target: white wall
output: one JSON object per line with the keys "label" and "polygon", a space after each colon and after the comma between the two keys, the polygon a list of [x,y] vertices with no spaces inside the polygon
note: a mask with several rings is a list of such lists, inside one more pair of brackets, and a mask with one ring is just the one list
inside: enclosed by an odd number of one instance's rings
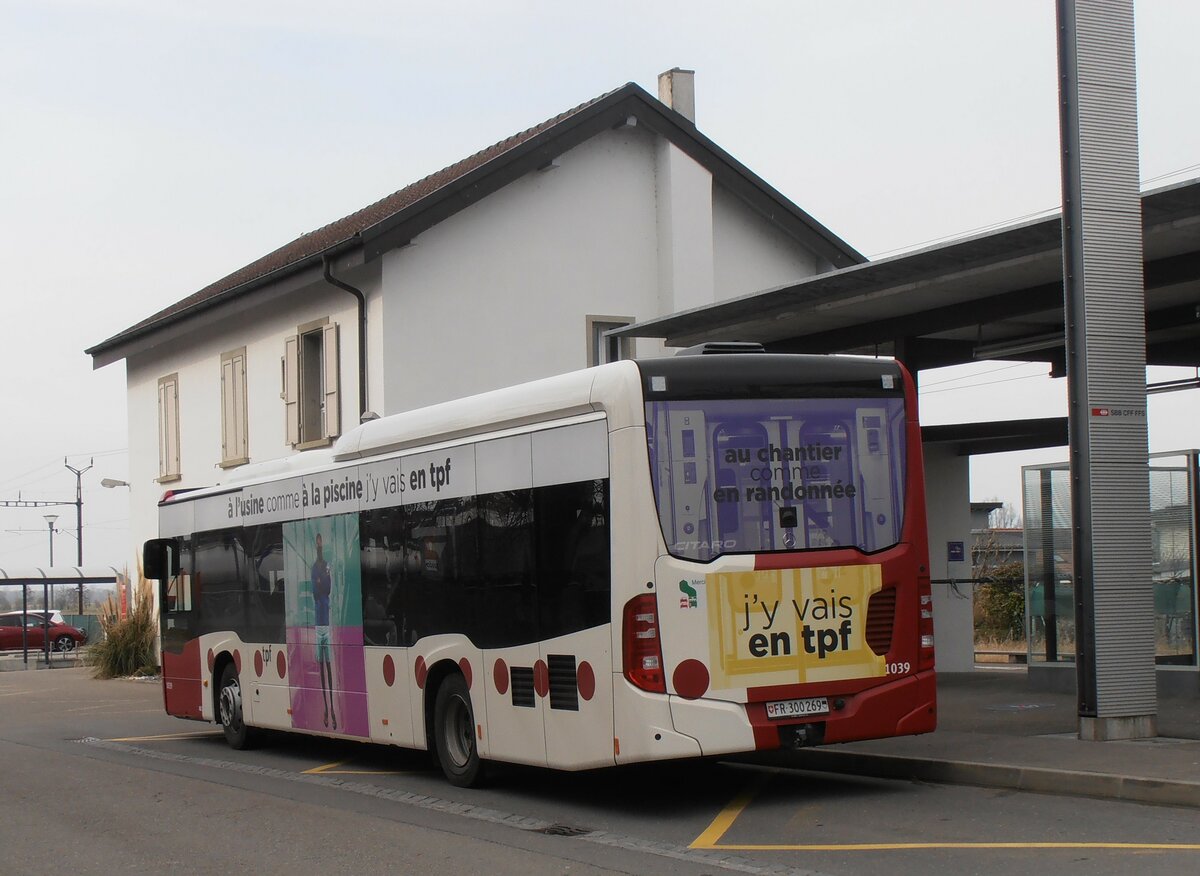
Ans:
{"label": "white wall", "polygon": [[[714,193],[711,174],[687,156],[641,127],[608,131],[562,155],[553,169],[533,172],[418,236],[414,244],[383,255],[386,407],[387,414],[586,366],[586,315],[623,316],[641,320],[814,274],[816,258],[728,193]],[[657,341],[638,340],[635,355],[658,355],[664,350]]]}
{"label": "white wall", "polygon": [[[334,265],[336,275],[367,293],[368,407],[382,415],[587,366],[587,315],[620,316],[641,320],[814,274],[816,258],[727,192],[714,187],[711,173],[643,126],[608,130],[562,155],[552,169],[530,173],[420,234],[413,243],[365,266]],[[279,386],[284,339],[303,323],[326,316],[340,324],[342,431],[358,423],[357,318],[354,297],[326,285],[315,268],[259,292],[159,333],[157,347],[128,357],[131,529],[137,544],[156,532],[156,502],[165,488],[209,485],[221,480],[220,354],[247,347],[249,450],[252,463],[289,455]],[[157,484],[157,380],[171,372],[179,372],[182,479],[171,486]],[[635,356],[660,355],[665,349],[657,339],[637,339]]]}
{"label": "white wall", "polygon": [[[951,448],[934,445],[925,447],[924,456],[927,496],[927,514],[931,579],[964,583],[933,583],[936,660],[937,670],[944,672],[971,672],[974,667],[973,596],[971,579],[970,545],[969,457],[956,455]],[[964,562],[949,562],[948,557],[948,542],[964,542]]]}
{"label": "white wall", "polygon": [[[256,463],[289,455],[294,451],[286,442],[280,366],[285,338],[295,333],[299,325],[325,316],[340,325],[340,385],[343,431],[358,423],[357,308],[353,297],[322,282],[289,295],[286,308],[275,301],[239,312],[234,318],[211,323],[127,360],[129,436],[130,532],[136,546],[157,534],[157,503],[165,490],[206,486],[220,482],[226,473],[219,467],[222,458],[220,359],[223,353],[246,346],[246,362],[249,460]],[[178,372],[181,479],[164,485],[157,482],[159,462],[157,388],[159,378]]]}
{"label": "white wall", "polygon": [[647,318],[656,312],[657,260],[653,136],[641,128],[624,128],[602,134],[563,155],[554,169],[533,172],[419,235],[414,244],[383,256],[385,334],[388,339],[384,365],[389,413],[545,376],[586,367],[586,314]]}
{"label": "white wall", "polygon": [[655,147],[655,174],[658,253],[658,313],[662,315],[708,305],[714,302],[713,180],[711,173],[669,141],[660,138]]}
{"label": "white wall", "polygon": [[798,245],[796,241],[778,227],[770,223],[746,204],[723,188],[716,186],[713,193],[713,252],[715,296],[718,301],[796,282],[819,272],[818,260],[814,254]]}

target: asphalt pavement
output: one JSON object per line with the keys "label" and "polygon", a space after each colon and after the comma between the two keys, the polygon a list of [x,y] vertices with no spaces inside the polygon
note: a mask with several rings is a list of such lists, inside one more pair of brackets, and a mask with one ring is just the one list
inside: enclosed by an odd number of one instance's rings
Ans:
{"label": "asphalt pavement", "polygon": [[[929,734],[828,746],[753,756],[754,761],[789,768],[938,783],[957,784],[1200,808],[1200,697],[1193,695],[1158,697],[1157,738],[1102,743],[1078,739],[1078,714],[1075,694],[1033,689],[1023,666],[999,669],[982,667],[971,673],[938,675],[938,730]],[[20,655],[9,654],[0,660],[0,669],[22,669]],[[55,666],[75,666],[77,655],[54,655]]]}

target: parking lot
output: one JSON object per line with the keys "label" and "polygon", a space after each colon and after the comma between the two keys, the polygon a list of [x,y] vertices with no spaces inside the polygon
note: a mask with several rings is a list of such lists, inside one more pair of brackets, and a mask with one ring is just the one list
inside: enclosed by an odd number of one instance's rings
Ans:
{"label": "parking lot", "polygon": [[[207,836],[214,827],[262,872],[281,872],[302,849],[305,862],[345,853],[346,834],[374,837],[374,850],[354,853],[392,860],[397,847],[409,851],[435,839],[447,872],[502,872],[508,860],[517,872],[674,872],[787,872],[858,873],[881,867],[902,875],[941,866],[952,872],[1013,873],[1050,865],[1059,873],[1124,873],[1135,864],[1144,873],[1173,873],[1200,863],[1195,810],[817,773],[749,763],[691,762],[572,774],[499,766],[487,788],[466,790],[448,786],[422,753],[330,739],[277,735],[252,752],[228,750],[217,727],[170,718],[161,711],[161,691],[154,681],[93,681],[85,668],[0,673],[0,753],[8,765],[46,764],[46,773],[69,777],[68,789],[49,792],[47,842],[74,799],[94,801],[80,827],[101,835],[118,862],[124,854],[95,815],[97,798],[117,795],[106,807],[114,813],[146,813],[159,840],[202,861],[213,856]],[[143,844],[146,827],[126,822],[131,864],[161,859],[163,846]],[[47,798],[31,794],[15,814],[11,798],[0,813],[37,826],[32,816]]]}

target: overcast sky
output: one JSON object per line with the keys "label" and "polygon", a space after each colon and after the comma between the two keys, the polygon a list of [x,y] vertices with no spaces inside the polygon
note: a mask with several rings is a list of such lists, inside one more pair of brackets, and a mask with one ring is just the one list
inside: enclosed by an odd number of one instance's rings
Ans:
{"label": "overcast sky", "polygon": [[[631,80],[656,93],[656,74],[675,65],[696,70],[698,125],[707,135],[859,250],[874,257],[1056,209],[1060,202],[1053,0],[689,2],[445,2],[267,0],[191,3],[150,0],[0,0],[0,103],[4,108],[0,155],[0,250],[8,321],[0,348],[9,416],[0,435],[0,499],[74,500],[75,479],[62,465],[96,466],[84,476],[85,563],[124,565],[130,555],[125,491],[101,489],[101,477],[125,478],[128,446],[123,364],[93,372],[83,350],[307,231],[317,228],[482,148]],[[1145,188],[1200,176],[1200,4],[1190,0],[1137,0],[1141,173]],[[1045,365],[994,363],[923,375],[922,416],[926,423],[1065,414],[1065,384],[1044,378]],[[0,569],[46,564],[49,538],[43,510],[0,509]],[[1199,444],[1200,392],[1151,398],[1152,451]],[[978,458],[972,464],[972,497],[1020,501],[1019,465],[1066,457],[1059,450]],[[55,560],[75,562],[74,507],[62,506]]]}

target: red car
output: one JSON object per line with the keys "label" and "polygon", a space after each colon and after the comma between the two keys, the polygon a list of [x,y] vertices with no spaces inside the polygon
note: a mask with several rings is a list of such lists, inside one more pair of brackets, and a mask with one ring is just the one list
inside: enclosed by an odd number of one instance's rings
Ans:
{"label": "red car", "polygon": [[[0,613],[0,651],[19,650],[23,648],[23,638],[30,650],[43,650],[45,614],[41,611],[25,613],[16,611]],[[52,611],[49,626],[49,638],[55,651],[66,652],[72,651],[78,646],[86,643],[88,635],[85,631],[63,622],[60,614]]]}

